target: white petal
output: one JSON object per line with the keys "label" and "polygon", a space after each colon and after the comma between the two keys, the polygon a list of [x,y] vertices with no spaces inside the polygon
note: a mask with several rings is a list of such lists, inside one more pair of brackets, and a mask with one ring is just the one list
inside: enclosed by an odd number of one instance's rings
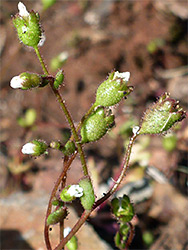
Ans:
{"label": "white petal", "polygon": [[27,10],[25,5],[21,2],[19,2],[18,5],[19,15],[23,17],[25,17],[29,16],[29,12]]}
{"label": "white petal", "polygon": [[71,232],[71,228],[70,227],[66,227],[64,230],[64,237],[65,237]]}
{"label": "white petal", "polygon": [[130,76],[130,72],[125,72],[121,73],[117,71],[116,71],[114,75],[113,79],[120,78],[124,80],[125,81],[129,81]]}
{"label": "white petal", "polygon": [[23,154],[33,154],[35,152],[34,149],[36,146],[34,143],[29,143],[25,144],[22,148],[22,150],[21,150]]}
{"label": "white petal", "polygon": [[45,33],[42,33],[41,38],[38,44],[38,46],[43,46],[44,42],[45,42],[46,38],[44,34]]}
{"label": "white petal", "polygon": [[70,196],[75,197],[79,197],[83,196],[83,188],[78,185],[74,185],[70,186],[70,187],[67,192]]}
{"label": "white petal", "polygon": [[15,89],[18,88],[22,88],[23,86],[23,81],[24,83],[23,79],[20,78],[20,76],[16,76],[12,78],[10,82],[10,86]]}

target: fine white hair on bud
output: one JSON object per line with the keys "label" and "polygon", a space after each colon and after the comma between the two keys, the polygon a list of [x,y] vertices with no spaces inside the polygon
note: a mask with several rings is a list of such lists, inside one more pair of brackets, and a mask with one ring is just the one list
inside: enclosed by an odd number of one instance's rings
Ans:
{"label": "fine white hair on bud", "polygon": [[130,72],[123,72],[121,73],[117,71],[114,73],[113,80],[115,80],[119,78],[123,79],[125,81],[129,81],[130,76]]}
{"label": "fine white hair on bud", "polygon": [[74,197],[78,197],[78,198],[82,196],[83,196],[83,188],[78,185],[71,185],[67,192],[70,196]]}
{"label": "fine white hair on bud", "polygon": [[41,46],[39,47],[43,46],[44,43],[46,39],[46,35],[45,37],[44,33],[42,33],[40,40],[38,44],[38,46]]}
{"label": "fine white hair on bud", "polygon": [[18,5],[19,15],[22,17],[28,17],[29,16],[29,12],[27,10],[25,5],[21,2],[19,2]]}
{"label": "fine white hair on bud", "polygon": [[139,133],[139,131],[140,127],[138,126],[134,126],[132,130],[133,134],[135,135]]}
{"label": "fine white hair on bud", "polygon": [[64,230],[64,234],[63,232],[64,236],[65,237],[71,232],[71,228],[70,227],[66,227]]}
{"label": "fine white hair on bud", "polygon": [[23,154],[34,154],[35,152],[35,150],[34,150],[36,146],[34,143],[29,143],[25,144],[22,148],[22,150],[21,150]]}
{"label": "fine white hair on bud", "polygon": [[12,78],[10,82],[10,86],[15,89],[20,88],[24,87],[23,86],[23,83],[24,81],[20,76],[16,76]]}

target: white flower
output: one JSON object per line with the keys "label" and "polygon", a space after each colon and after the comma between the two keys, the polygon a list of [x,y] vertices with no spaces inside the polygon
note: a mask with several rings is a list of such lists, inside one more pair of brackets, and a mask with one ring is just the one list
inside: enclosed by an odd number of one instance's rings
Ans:
{"label": "white flower", "polygon": [[114,73],[113,81],[114,80],[118,80],[118,78],[120,78],[124,80],[125,81],[129,81],[130,76],[130,72],[125,72],[121,73],[117,71]]}
{"label": "white flower", "polygon": [[134,126],[132,130],[132,131],[134,135],[138,134],[138,133],[140,129],[140,127],[138,126]]}
{"label": "white flower", "polygon": [[64,230],[64,237],[65,237],[71,232],[71,228],[70,227],[66,227]]}
{"label": "white flower", "polygon": [[71,185],[67,192],[70,196],[75,197],[79,197],[83,196],[83,188],[78,185]]}
{"label": "white flower", "polygon": [[16,76],[12,78],[10,82],[10,86],[15,89],[18,88],[22,88],[23,86],[24,81],[20,76]]}
{"label": "white flower", "polygon": [[21,150],[23,154],[34,154],[35,152],[35,150],[34,150],[36,146],[34,143],[29,143],[25,144],[22,148],[22,150]]}
{"label": "white flower", "polygon": [[22,17],[28,17],[29,16],[29,12],[27,10],[25,5],[21,2],[19,2],[18,5],[19,15]]}

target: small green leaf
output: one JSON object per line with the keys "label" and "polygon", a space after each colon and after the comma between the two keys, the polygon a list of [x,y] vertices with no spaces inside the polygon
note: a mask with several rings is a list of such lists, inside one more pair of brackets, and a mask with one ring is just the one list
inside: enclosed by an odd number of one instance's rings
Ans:
{"label": "small green leaf", "polygon": [[83,188],[83,195],[84,196],[80,197],[81,203],[84,209],[89,210],[91,209],[95,201],[95,197],[93,188],[91,182],[92,181],[88,178],[86,178],[82,179],[79,183],[79,186]]}
{"label": "small green leaf", "polygon": [[59,208],[59,209],[49,215],[47,219],[47,225],[53,225],[58,223],[64,220],[65,217],[66,219],[67,213],[66,208]]}

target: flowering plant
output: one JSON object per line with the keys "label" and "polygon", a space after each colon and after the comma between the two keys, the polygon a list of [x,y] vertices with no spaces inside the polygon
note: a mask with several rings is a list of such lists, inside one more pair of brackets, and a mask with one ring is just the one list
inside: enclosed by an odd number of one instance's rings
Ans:
{"label": "flowering plant", "polygon": [[[68,215],[68,209],[67,204],[75,199],[79,199],[84,211],[81,217],[72,229],[65,229],[60,241],[53,250],[61,250],[66,245],[71,250],[77,250],[77,244],[76,233],[95,209],[115,193],[122,181],[129,165],[129,161],[132,148],[134,142],[139,135],[146,134],[162,134],[172,127],[175,123],[184,119],[186,114],[176,101],[170,98],[168,94],[163,94],[153,106],[147,110],[139,126],[134,126],[130,140],[121,167],[121,173],[108,192],[99,199],[95,196],[93,184],[91,180],[83,147],[87,143],[94,142],[101,139],[115,124],[115,118],[111,108],[129,95],[133,91],[133,87],[129,85],[130,73],[114,71],[110,73],[108,77],[97,89],[95,102],[82,118],[76,127],[59,89],[63,86],[64,76],[62,68],[53,77],[49,72],[39,51],[39,46],[43,45],[45,39],[43,31],[39,22],[39,14],[33,11],[28,12],[24,4],[20,2],[18,5],[19,13],[13,17],[13,23],[17,31],[20,41],[25,45],[33,48],[38,58],[43,70],[43,74],[39,74],[27,72],[22,73],[18,76],[13,77],[9,85],[15,89],[20,88],[24,90],[34,88],[49,86],[57,99],[68,122],[71,129],[72,135],[66,142],[56,141],[52,141],[48,143],[41,140],[33,140],[25,144],[22,149],[22,153],[34,156],[39,156],[43,154],[47,154],[50,149],[58,150],[63,153],[64,161],[63,168],[53,188],[46,213],[44,234],[46,246],[48,250],[52,250],[49,234],[49,225],[60,224],[60,232],[63,232],[64,220]],[[115,238],[116,245],[121,249],[130,243],[130,239],[133,235],[133,229],[131,221],[134,216],[134,210],[132,205],[128,196],[125,195],[121,198],[114,198],[112,201],[112,211],[120,226]],[[75,184],[67,186],[66,179],[69,168],[78,153],[79,154],[84,176]],[[57,192],[60,188],[60,193]]]}

